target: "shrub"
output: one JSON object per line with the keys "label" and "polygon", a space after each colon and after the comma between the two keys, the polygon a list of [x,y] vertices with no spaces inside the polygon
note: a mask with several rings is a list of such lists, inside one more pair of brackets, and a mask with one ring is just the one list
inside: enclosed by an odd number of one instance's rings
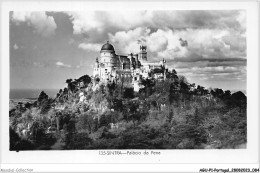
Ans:
{"label": "shrub", "polygon": [[80,149],[85,149],[89,148],[90,143],[91,145],[92,140],[88,137],[88,133],[78,133],[74,134],[70,140],[70,141],[66,146],[67,149],[75,149],[73,150]]}

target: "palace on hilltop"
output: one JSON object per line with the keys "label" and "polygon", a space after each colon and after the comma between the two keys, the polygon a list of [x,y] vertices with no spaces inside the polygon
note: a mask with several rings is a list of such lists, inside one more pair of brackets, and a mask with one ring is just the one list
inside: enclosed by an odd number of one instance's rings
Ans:
{"label": "palace on hilltop", "polygon": [[139,91],[141,87],[140,83],[142,79],[153,78],[160,80],[164,80],[166,76],[165,73],[169,70],[166,67],[166,62],[164,59],[158,62],[149,62],[147,54],[147,47],[140,44],[140,52],[137,54],[130,53],[129,55],[117,55],[113,46],[108,42],[102,46],[100,53],[100,57],[96,59],[93,74],[93,78],[99,78],[103,82],[107,83],[108,82],[116,82],[121,81],[124,85],[128,86],[133,87],[135,91]]}

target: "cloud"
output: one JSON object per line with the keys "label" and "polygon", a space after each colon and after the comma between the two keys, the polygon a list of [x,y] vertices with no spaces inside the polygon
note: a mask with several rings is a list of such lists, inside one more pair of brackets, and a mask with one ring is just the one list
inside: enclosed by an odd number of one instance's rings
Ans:
{"label": "cloud", "polygon": [[230,46],[228,47],[232,50],[243,52],[246,48],[246,38],[242,36],[232,35],[228,35],[230,36],[224,36],[223,39],[224,44]]}
{"label": "cloud", "polygon": [[71,65],[64,64],[63,62],[57,61],[56,64],[57,67],[70,68],[71,68]]}
{"label": "cloud", "polygon": [[152,52],[157,52],[162,51],[166,49],[168,45],[168,40],[167,35],[166,35],[164,30],[158,29],[157,31],[152,33],[148,36],[147,35],[146,41],[147,39],[147,44],[148,50],[150,50]]}
{"label": "cloud", "polygon": [[220,28],[218,29],[234,28],[234,26],[237,30],[244,29],[246,12],[241,10],[226,10],[222,11],[214,10],[193,10],[184,11],[186,10],[178,11],[122,11],[97,11],[75,12],[66,12],[70,17],[72,21],[75,34],[87,33],[87,32],[95,30],[99,33],[106,32],[111,29],[120,30],[127,30],[136,28],[141,26],[146,27],[158,28],[159,27],[166,27],[172,29],[195,28]]}
{"label": "cloud", "polygon": [[113,42],[115,47],[119,52],[120,53],[135,53],[139,52],[140,43],[143,42],[145,45],[147,38],[146,38],[152,30],[146,28],[142,28],[140,27],[135,29],[127,31],[121,31],[117,32],[114,34],[109,33],[109,40],[111,40],[112,44]]}
{"label": "cloud", "polygon": [[19,49],[18,45],[16,44],[14,44],[13,49],[15,50]]}
{"label": "cloud", "polygon": [[98,33],[106,32],[110,28],[122,30],[126,30],[131,28],[135,28],[137,26],[145,24],[143,23],[151,24],[150,18],[152,14],[151,13],[153,12],[143,11],[130,11],[132,12],[126,11],[87,11],[85,12],[66,12],[70,17],[72,21],[73,25],[74,33],[77,34],[85,33],[90,32],[94,30]]}
{"label": "cloud", "polygon": [[245,35],[246,29],[246,11],[240,10],[219,10],[187,11],[182,11],[107,11],[67,12],[73,25],[73,30],[74,34],[81,34],[84,38],[83,43],[79,44],[79,48],[90,50],[99,50],[98,45],[103,44],[105,40],[110,40],[114,46],[117,53],[123,54],[134,53],[138,53],[140,44],[146,45],[152,61],[153,60],[164,58],[167,59],[179,58],[188,59],[197,59],[210,58],[214,59],[219,58],[246,58],[246,39]]}
{"label": "cloud", "polygon": [[100,51],[100,50],[102,46],[101,44],[97,44],[85,43],[80,43],[78,47],[84,50],[91,51],[95,51],[96,52]]}
{"label": "cloud", "polygon": [[51,64],[48,62],[42,62],[34,61],[36,62],[32,62],[32,65],[37,68],[46,68],[50,67]]}
{"label": "cloud", "polygon": [[236,21],[240,22],[239,23],[239,25],[242,31],[245,32],[246,32],[246,11],[245,10],[240,10],[238,13],[237,17],[236,15]]}
{"label": "cloud", "polygon": [[200,81],[210,82],[210,81],[214,82],[219,81],[222,83],[231,84],[237,80],[244,81],[246,81],[246,67],[242,66],[238,67],[234,67],[230,66],[231,67],[226,66],[208,67],[198,67],[194,66],[196,67],[186,68],[177,68],[176,70],[179,75],[183,75],[187,77],[190,81],[196,82],[196,80],[202,80]]}
{"label": "cloud", "polygon": [[247,79],[246,78],[246,68],[244,67],[234,67],[230,66],[230,67],[219,66],[217,67],[198,67],[186,68],[176,69],[177,73],[181,75],[187,76],[192,79],[193,79],[197,77],[203,77],[205,81],[206,80],[222,79],[224,81],[228,78],[230,79],[228,80],[233,80],[238,77],[243,80]]}
{"label": "cloud", "polygon": [[57,26],[55,22],[53,17],[51,16],[46,15],[46,13],[44,12],[27,12],[15,11],[14,13],[13,11],[12,20],[14,21],[18,24],[21,22],[25,22],[33,27],[37,33],[45,37],[48,37],[54,35],[56,30]]}
{"label": "cloud", "polygon": [[187,47],[188,45],[188,44],[187,40],[183,40],[181,37],[179,40],[180,41],[180,45],[183,47]]}
{"label": "cloud", "polygon": [[[167,33],[168,43],[167,49],[158,53],[159,56],[168,59],[171,57],[176,58],[180,58],[192,60],[193,59],[197,60],[202,59],[238,58],[246,58],[246,39],[239,33],[233,30],[228,30],[223,33],[223,30],[217,29],[185,29],[187,30],[173,31],[169,30]],[[178,42],[178,38],[186,38],[189,42],[189,46],[184,46],[187,44],[182,41],[183,46]]]}
{"label": "cloud", "polygon": [[[239,33],[233,30],[228,30],[224,31],[219,29],[194,29],[178,30],[174,31],[169,29],[159,29],[152,32],[150,28],[143,28],[139,27],[132,30],[115,32],[115,34],[109,34],[109,39],[119,53],[138,53],[140,44],[147,45],[149,57],[150,60],[155,60],[159,59],[164,58],[168,60],[174,59],[178,59],[184,61],[198,61],[206,59],[210,59],[214,60],[219,59],[246,58],[246,38]],[[184,40],[181,38],[187,38]]]}
{"label": "cloud", "polygon": [[151,29],[147,28],[143,28],[139,27],[132,30],[126,31],[120,31],[115,33],[114,35],[110,33],[109,36],[109,41],[110,39],[112,43],[114,43],[116,48],[118,48],[120,53],[138,53],[140,49],[140,45],[146,45],[149,52],[151,53],[160,51],[165,50],[168,44],[168,40],[163,30],[159,29],[155,32],[151,32]]}

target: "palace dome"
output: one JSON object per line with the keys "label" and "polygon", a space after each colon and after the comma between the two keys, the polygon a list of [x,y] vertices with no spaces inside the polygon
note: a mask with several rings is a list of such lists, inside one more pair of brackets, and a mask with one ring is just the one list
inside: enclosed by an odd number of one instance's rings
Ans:
{"label": "palace dome", "polygon": [[115,52],[113,45],[110,44],[108,40],[107,43],[102,46],[101,51],[101,52],[104,51]]}

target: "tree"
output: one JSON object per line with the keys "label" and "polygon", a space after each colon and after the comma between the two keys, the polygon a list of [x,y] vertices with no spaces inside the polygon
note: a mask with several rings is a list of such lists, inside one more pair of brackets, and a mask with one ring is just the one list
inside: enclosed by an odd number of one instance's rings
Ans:
{"label": "tree", "polygon": [[167,117],[167,122],[170,123],[172,122],[174,114],[172,109],[171,109]]}
{"label": "tree", "polygon": [[84,84],[84,86],[88,86],[88,84],[92,81],[91,77],[89,77],[88,75],[84,75],[74,81],[79,82],[83,82]]}
{"label": "tree", "polygon": [[68,122],[63,125],[63,129],[65,133],[65,140],[66,148],[70,148],[67,146],[73,145],[73,138],[76,133],[76,124],[75,115],[70,116],[72,117],[68,116],[66,117],[67,119],[66,121]]}
{"label": "tree", "polygon": [[34,105],[28,102],[26,104],[25,102],[25,106],[24,104],[25,108],[29,109]]}
{"label": "tree", "polygon": [[208,94],[208,90],[206,89],[205,88],[205,87],[198,85],[196,90],[197,94],[202,95],[204,95]]}
{"label": "tree", "polygon": [[120,75],[119,86],[120,84],[120,94],[121,98],[123,95],[123,91],[125,80],[125,78],[124,77]]}
{"label": "tree", "polygon": [[173,83],[170,84],[169,97],[169,104],[172,105],[174,97],[174,88]]}
{"label": "tree", "polygon": [[71,149],[75,150],[86,149],[88,148],[92,141],[88,136],[88,133],[78,133],[74,135],[73,135],[71,139],[70,140],[70,144],[69,142],[66,146],[67,149]]}
{"label": "tree", "polygon": [[44,142],[45,132],[45,128],[43,122],[42,122],[39,120],[35,121],[34,121],[31,127],[32,131],[32,139],[34,142],[34,143],[38,144],[42,144]]}
{"label": "tree", "polygon": [[21,139],[17,133],[10,127],[9,128],[10,143],[10,148],[11,152],[13,150],[20,150],[16,147],[17,141],[18,143]]}
{"label": "tree", "polygon": [[177,73],[175,69],[174,69],[170,72],[166,72],[166,78],[170,80],[170,81],[174,80],[174,81],[178,80],[178,78]]}
{"label": "tree", "polygon": [[112,83],[108,83],[107,85],[108,91],[108,95],[112,96],[113,98],[114,94],[114,93],[116,86],[116,85],[114,81]]}
{"label": "tree", "polygon": [[67,94],[70,94],[70,92],[75,92],[75,91],[77,88],[78,83],[77,80],[75,80],[73,81],[72,79],[68,79],[66,80],[68,92]]}
{"label": "tree", "polygon": [[94,132],[96,129],[96,124],[95,120],[92,116],[91,114],[85,113],[81,115],[80,116],[77,122],[76,123],[76,127],[77,131],[86,130],[90,133]]}
{"label": "tree", "polygon": [[109,123],[109,122],[106,115],[104,114],[102,114],[99,120],[99,126],[98,124],[99,128],[103,126],[107,126]]}
{"label": "tree", "polygon": [[112,108],[117,111],[122,111],[123,110],[123,106],[122,99],[115,99],[117,98],[113,99],[113,107]]}
{"label": "tree", "polygon": [[43,91],[42,91],[39,96],[37,100],[37,103],[39,107],[42,103],[43,102],[47,100],[48,100],[48,95]]}
{"label": "tree", "polygon": [[231,91],[230,90],[226,90],[223,95],[223,98],[222,98],[224,102],[228,105],[233,104],[229,102],[232,100],[230,99],[231,95]]}
{"label": "tree", "polygon": [[71,90],[71,84],[73,80],[71,79],[67,79],[66,81],[68,90]]}
{"label": "tree", "polygon": [[[68,79],[67,78],[66,83],[69,84],[73,81],[72,79]],[[68,88],[69,88],[69,85],[68,84]]]}
{"label": "tree", "polygon": [[224,91],[222,89],[216,88],[213,90],[211,90],[211,94],[215,97],[220,98],[222,98],[223,94],[224,96]]}
{"label": "tree", "polygon": [[125,88],[123,95],[124,98],[134,98],[134,89],[132,88]]}
{"label": "tree", "polygon": [[170,84],[169,93],[168,100],[169,98],[169,105],[172,105],[174,100],[178,101],[178,93],[179,87],[178,89],[179,83],[176,81]]}
{"label": "tree", "polygon": [[47,100],[43,100],[40,107],[41,109],[40,113],[43,114],[45,114],[50,110],[51,106],[51,100],[49,99]]}
{"label": "tree", "polygon": [[155,81],[150,79],[141,79],[141,84],[145,87],[141,90],[140,91],[140,92],[144,92],[145,93],[145,97],[147,97],[151,95],[152,93],[152,89],[155,85]]}
{"label": "tree", "polygon": [[246,109],[246,106],[247,98],[243,92],[239,91],[237,92],[232,94],[230,98],[231,100],[232,105],[235,106],[240,107],[240,109]]}
{"label": "tree", "polygon": [[180,87],[181,99],[184,100],[184,104],[185,104],[185,100],[189,93],[190,87],[189,89],[189,84],[187,80],[184,76],[180,76],[179,79],[180,83]]}
{"label": "tree", "polygon": [[43,91],[42,91],[39,96],[37,100],[37,105],[41,110],[41,112],[39,113],[43,114],[47,113],[50,109],[51,108],[51,104],[52,100],[48,98],[48,95]]}

